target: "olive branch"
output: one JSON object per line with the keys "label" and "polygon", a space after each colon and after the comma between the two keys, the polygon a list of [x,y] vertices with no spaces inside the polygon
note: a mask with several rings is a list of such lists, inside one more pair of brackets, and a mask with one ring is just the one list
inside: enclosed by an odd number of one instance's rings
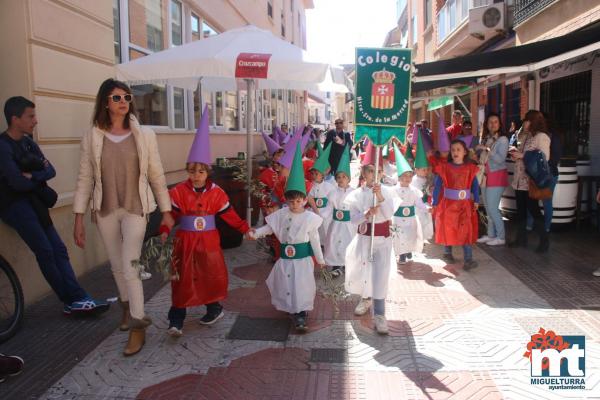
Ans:
{"label": "olive branch", "polygon": [[321,295],[325,298],[331,300],[334,308],[334,316],[338,317],[340,310],[340,302],[345,300],[351,295],[346,292],[344,285],[344,280],[337,282],[335,278],[330,271],[327,270],[327,268],[321,268],[320,274],[323,280],[323,284],[320,288]]}
{"label": "olive branch", "polygon": [[164,244],[161,240],[160,236],[154,236],[144,242],[140,258],[131,261],[132,266],[137,270],[140,275],[145,271],[148,266],[153,266],[154,270],[161,273],[165,281],[172,280],[179,280],[179,275],[177,270],[173,269],[172,265],[177,263],[177,256],[173,251],[176,238],[172,236],[168,237]]}

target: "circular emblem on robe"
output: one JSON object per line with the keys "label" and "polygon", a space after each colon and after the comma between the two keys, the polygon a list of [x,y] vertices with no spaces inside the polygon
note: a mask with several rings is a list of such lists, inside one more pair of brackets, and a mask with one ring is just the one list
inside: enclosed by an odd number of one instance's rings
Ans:
{"label": "circular emblem on robe", "polygon": [[458,194],[459,199],[464,200],[467,196],[467,192],[464,190],[460,190]]}
{"label": "circular emblem on robe", "polygon": [[402,215],[406,217],[408,217],[410,215],[411,211],[409,208],[403,208]]}
{"label": "circular emblem on robe", "polygon": [[295,247],[291,245],[287,245],[284,250],[287,257],[291,258],[295,256],[296,255],[296,251]]}
{"label": "circular emblem on robe", "polygon": [[317,198],[315,202],[317,207],[320,208],[322,208],[324,204],[324,202],[322,198]]}
{"label": "circular emblem on robe", "polygon": [[196,217],[194,221],[194,227],[197,231],[201,231],[205,229],[206,223],[205,219],[202,217]]}
{"label": "circular emblem on robe", "polygon": [[361,224],[360,224],[358,229],[360,234],[365,235],[367,232],[367,223],[363,223]]}
{"label": "circular emblem on robe", "polygon": [[336,219],[341,220],[343,220],[344,216],[344,214],[342,210],[337,210],[336,213]]}

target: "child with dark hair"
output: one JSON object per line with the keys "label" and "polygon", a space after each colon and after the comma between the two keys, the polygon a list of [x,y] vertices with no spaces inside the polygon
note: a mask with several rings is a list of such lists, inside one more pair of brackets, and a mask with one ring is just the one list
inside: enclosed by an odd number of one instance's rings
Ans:
{"label": "child with dark hair", "polygon": [[452,246],[462,246],[464,253],[464,270],[470,270],[478,265],[472,258],[472,245],[478,239],[478,217],[477,212],[479,200],[479,186],[476,176],[478,169],[476,165],[468,159],[468,148],[462,140],[452,140],[447,163],[435,163],[434,172],[440,177],[436,182],[436,190],[440,197],[434,196],[435,218],[435,242],[445,246],[443,259],[452,264],[455,260],[452,254]]}
{"label": "child with dark hair", "polygon": [[266,217],[266,225],[256,230],[251,230],[247,237],[251,239],[256,239],[272,234],[276,235],[281,244],[281,257],[276,262],[267,280],[267,285],[271,294],[272,303],[278,310],[287,312],[293,315],[296,330],[302,332],[307,330],[307,311],[313,310],[316,291],[313,256],[320,267],[325,266],[320,242],[318,230],[323,220],[320,216],[305,209],[307,199],[300,148],[298,144],[293,163],[286,186],[285,195],[287,206],[271,214]]}
{"label": "child with dark hair", "polygon": [[[394,194],[392,190],[376,182],[381,173],[373,165],[377,152],[373,146],[374,153],[364,158],[360,173],[363,177],[363,185],[351,193],[344,201],[350,211],[351,221],[358,226],[357,232],[347,249],[345,260],[346,271],[345,278],[345,288],[348,293],[359,295],[361,298],[354,311],[355,315],[364,315],[373,308],[375,331],[380,334],[385,335],[389,333],[385,312],[385,301],[388,291],[390,273],[395,264],[393,242],[390,231],[391,220],[394,214],[393,203]],[[375,235],[372,243],[371,231]],[[372,203],[375,195],[376,204]],[[373,248],[371,258],[371,243]]]}
{"label": "child with dark hair", "polygon": [[[205,110],[186,164],[188,179],[169,190],[172,206],[172,213],[179,225],[173,250],[172,269],[172,305],[168,314],[169,323],[168,334],[175,337],[181,336],[187,307],[206,305],[206,314],[198,321],[205,326],[213,324],[224,315],[222,306],[219,302],[227,298],[228,282],[228,273],[220,243],[220,238],[215,219],[217,215],[230,226],[244,234],[249,230],[248,224],[242,220],[231,206],[227,194],[209,178],[211,157],[209,152],[208,125],[208,114]],[[161,234],[164,242],[170,230],[167,226],[161,226]]]}
{"label": "child with dark hair", "polygon": [[329,144],[315,162],[310,169],[312,186],[308,193],[308,202],[314,212],[323,217],[323,222],[319,230],[320,241],[323,245],[326,241],[326,237],[329,226],[332,219],[332,207],[329,199],[331,195],[337,189],[334,185],[325,180],[325,176],[331,169],[329,158],[332,145]]}
{"label": "child with dark hair", "polygon": [[424,240],[421,224],[416,212],[418,210],[428,212],[428,208],[423,201],[423,193],[411,185],[414,171],[395,144],[394,149],[397,169],[398,181],[398,186],[394,187],[394,215],[392,221],[392,233],[394,249],[395,254],[399,257],[399,263],[404,264],[412,260],[413,253],[422,253]]}
{"label": "child with dark hair", "polygon": [[349,208],[345,201],[348,195],[354,190],[350,185],[351,178],[350,157],[348,151],[343,151],[335,178],[337,185],[335,189],[329,196],[329,201],[332,207],[332,220],[328,229],[324,245],[325,251],[325,260],[327,265],[331,266],[331,275],[338,278],[345,270],[345,257],[346,249],[354,237],[357,233],[357,227],[351,221]]}

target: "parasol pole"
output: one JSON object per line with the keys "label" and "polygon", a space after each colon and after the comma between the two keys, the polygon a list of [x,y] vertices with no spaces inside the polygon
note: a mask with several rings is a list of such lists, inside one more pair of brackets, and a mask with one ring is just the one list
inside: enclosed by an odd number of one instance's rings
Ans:
{"label": "parasol pole", "polygon": [[252,116],[253,110],[253,103],[252,101],[254,92],[252,79],[245,79],[247,87],[246,116],[247,144],[246,152],[247,174],[247,182],[246,186],[247,194],[247,201],[246,220],[249,226],[251,226],[252,208],[251,198],[252,198],[251,190],[252,172],[252,140],[253,120]]}

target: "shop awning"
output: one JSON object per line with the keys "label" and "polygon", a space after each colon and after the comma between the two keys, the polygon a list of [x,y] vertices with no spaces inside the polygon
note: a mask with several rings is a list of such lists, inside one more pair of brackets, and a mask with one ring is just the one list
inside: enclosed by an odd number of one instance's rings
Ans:
{"label": "shop awning", "polygon": [[470,90],[470,87],[466,86],[468,87],[463,87],[459,89],[456,93],[450,95],[446,95],[438,97],[432,100],[428,104],[427,111],[431,111],[451,105],[454,103],[454,96],[459,96],[464,93]]}
{"label": "shop awning", "polygon": [[422,81],[416,82],[413,80],[411,87],[411,91],[414,93],[430,90],[438,88],[454,86],[461,85],[473,85],[477,84],[477,77],[472,77],[470,78],[462,78],[456,79],[440,80]]}
{"label": "shop awning", "polygon": [[433,111],[437,109],[445,107],[453,104],[454,100],[454,96],[441,96],[443,97],[436,98],[429,102],[427,109],[427,111]]}
{"label": "shop awning", "polygon": [[434,85],[432,81],[455,81],[464,82],[466,79],[500,74],[532,72],[562,61],[600,49],[600,23],[595,23],[582,29],[562,36],[533,43],[485,53],[480,53],[433,62],[417,64],[413,80],[414,84],[413,91],[417,91],[420,83],[428,84],[429,88],[447,86],[449,85]]}

